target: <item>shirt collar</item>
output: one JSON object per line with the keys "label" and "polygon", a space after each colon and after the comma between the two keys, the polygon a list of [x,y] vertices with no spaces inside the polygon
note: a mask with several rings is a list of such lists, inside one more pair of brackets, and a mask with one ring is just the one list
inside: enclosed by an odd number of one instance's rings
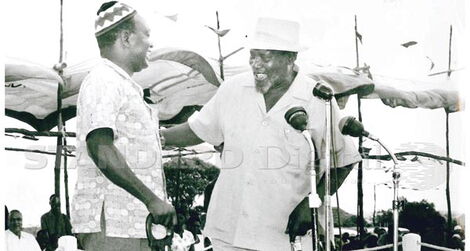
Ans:
{"label": "shirt collar", "polygon": [[104,64],[111,68],[123,77],[127,79],[132,80],[132,79],[129,74],[125,71],[119,66],[117,65],[113,62],[105,58],[102,58]]}
{"label": "shirt collar", "polygon": [[307,101],[311,99],[313,97],[312,90],[312,84],[311,86],[312,79],[308,78],[302,71],[299,71],[296,76],[294,80],[294,81],[289,89],[291,89],[293,97]]}
{"label": "shirt collar", "polygon": [[130,75],[119,66],[117,65],[113,62],[105,58],[102,58],[104,64],[109,67],[111,68],[117,73],[123,77],[127,80],[131,82],[142,94],[143,96],[143,91],[142,87],[133,80]]}

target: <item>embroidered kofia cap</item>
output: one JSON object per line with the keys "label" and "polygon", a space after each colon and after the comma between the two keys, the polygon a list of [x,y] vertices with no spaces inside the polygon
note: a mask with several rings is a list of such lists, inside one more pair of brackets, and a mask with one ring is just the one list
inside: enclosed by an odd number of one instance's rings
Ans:
{"label": "embroidered kofia cap", "polygon": [[263,17],[258,19],[254,33],[249,42],[248,48],[253,49],[258,49],[275,50],[299,52],[305,49],[300,43],[300,23],[293,21],[274,18]]}
{"label": "embroidered kofia cap", "polygon": [[95,36],[98,37],[103,34],[115,27],[119,24],[131,18],[137,14],[136,10],[129,6],[123,3],[119,2],[115,2],[112,6],[98,14],[95,21]]}

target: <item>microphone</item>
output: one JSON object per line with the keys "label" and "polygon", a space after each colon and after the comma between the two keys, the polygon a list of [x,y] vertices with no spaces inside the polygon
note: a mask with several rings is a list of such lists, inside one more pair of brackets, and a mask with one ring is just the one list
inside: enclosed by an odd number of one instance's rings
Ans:
{"label": "microphone", "polygon": [[293,107],[291,108],[286,112],[284,117],[287,123],[291,125],[294,129],[301,131],[307,130],[306,129],[308,120],[308,116],[305,109],[303,107],[297,106],[298,107]]}
{"label": "microphone", "polygon": [[314,88],[312,92],[312,93],[314,96],[327,101],[331,100],[333,96],[333,90],[329,87],[325,85],[320,82],[318,82]]}
{"label": "microphone", "polygon": [[343,135],[348,135],[353,137],[357,137],[362,136],[367,137],[373,140],[377,140],[377,138],[372,135],[367,131],[365,130],[363,125],[361,122],[357,121],[355,117],[351,116],[347,116],[347,117],[342,118],[339,123],[339,129]]}
{"label": "microphone", "polygon": [[[286,112],[284,117],[287,123],[297,130],[302,132],[301,133],[307,142],[309,146],[310,152],[310,160],[308,164],[309,169],[310,173],[310,186],[311,192],[308,197],[308,203],[311,210],[312,215],[312,219],[315,219],[316,212],[316,209],[320,207],[322,202],[317,192],[316,187],[315,153],[313,141],[310,133],[307,129],[308,119],[308,115],[305,109],[300,106],[296,106],[291,108]],[[288,228],[289,235],[291,243],[291,250],[297,250],[298,244],[298,238],[296,238],[295,234],[290,232],[292,230]],[[317,236],[315,233],[316,229],[317,229],[315,220],[312,220],[312,236],[313,246],[316,247],[317,245]],[[314,250],[318,250],[317,248]]]}

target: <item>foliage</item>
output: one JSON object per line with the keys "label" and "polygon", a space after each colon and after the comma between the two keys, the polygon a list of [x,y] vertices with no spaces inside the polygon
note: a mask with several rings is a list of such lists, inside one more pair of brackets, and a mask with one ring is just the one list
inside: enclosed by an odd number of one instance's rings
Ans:
{"label": "foliage", "polygon": [[377,226],[384,227],[389,226],[387,225],[393,222],[393,212],[390,208],[389,210],[380,210],[377,214],[376,218],[376,222]]}
{"label": "foliage", "polygon": [[[357,223],[357,216],[349,213],[341,209],[339,209],[339,213],[342,227],[356,227]],[[338,209],[337,208],[333,208],[333,211],[334,225],[337,226],[339,225],[338,220],[338,212],[337,214]],[[367,224],[367,222],[363,222],[366,224]]]}
{"label": "foliage", "polygon": [[402,211],[399,216],[400,226],[407,228],[412,232],[420,235],[423,242],[434,244],[442,246],[444,243],[445,232],[446,226],[446,220],[439,212],[435,210],[433,202],[432,204],[424,200],[420,202],[406,202]]}
{"label": "foliage", "polygon": [[166,184],[167,192],[175,208],[188,209],[193,205],[195,197],[203,193],[205,188],[209,182],[217,178],[219,174],[220,170],[212,164],[203,161],[197,158],[173,158],[168,162],[164,163],[164,170],[166,178]]}
{"label": "foliage", "polygon": [[[423,200],[419,202],[405,202],[403,207],[399,214],[399,226],[409,229],[411,233],[416,233],[420,235],[422,242],[443,246],[444,242],[446,224],[446,220],[439,212],[435,210],[434,204]],[[391,209],[390,210],[378,212],[376,219],[378,226],[387,226],[393,223],[393,213]]]}

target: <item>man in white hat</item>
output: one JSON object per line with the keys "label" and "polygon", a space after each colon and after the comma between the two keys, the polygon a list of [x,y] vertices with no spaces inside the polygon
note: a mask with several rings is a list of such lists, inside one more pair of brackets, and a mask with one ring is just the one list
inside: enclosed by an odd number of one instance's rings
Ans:
{"label": "man in white hat", "polygon": [[[299,24],[291,21],[271,18],[259,18],[250,46],[250,64],[252,72],[239,75],[225,81],[211,100],[196,114],[189,118],[188,123],[163,131],[167,144],[181,146],[197,144],[204,141],[214,145],[224,144],[221,171],[211,196],[204,233],[211,237],[214,250],[290,250],[290,242],[289,235],[303,235],[310,226],[311,217],[306,197],[310,190],[308,166],[310,149],[304,137],[284,120],[284,116],[287,110],[295,106],[303,106],[309,115],[308,127],[312,136],[320,159],[324,159],[325,107],[325,103],[311,94],[316,83],[301,72],[295,64],[297,54],[301,49],[299,41]],[[361,159],[351,140],[342,136],[337,127],[337,103],[333,102],[336,125],[333,123],[338,166],[343,168],[338,168],[339,185],[349,172],[352,165]],[[323,179],[317,178],[320,182],[318,192],[323,197]],[[331,182],[332,192],[336,191],[335,182]],[[321,178],[325,168],[319,172]]]}
{"label": "man in white hat", "polygon": [[148,58],[152,45],[149,39],[150,30],[142,17],[130,6],[116,1],[112,1],[103,4],[98,11],[95,26],[95,33],[102,59],[91,71],[82,83],[77,103],[77,159],[78,175],[72,210],[72,224],[75,233],[79,233],[78,238],[85,250],[149,250],[145,229],[145,220],[150,211],[157,222],[171,229],[176,222],[175,210],[167,200],[161,154],[161,145],[158,128],[158,114],[144,102],[143,90],[131,77],[133,73],[141,71],[148,66]]}

